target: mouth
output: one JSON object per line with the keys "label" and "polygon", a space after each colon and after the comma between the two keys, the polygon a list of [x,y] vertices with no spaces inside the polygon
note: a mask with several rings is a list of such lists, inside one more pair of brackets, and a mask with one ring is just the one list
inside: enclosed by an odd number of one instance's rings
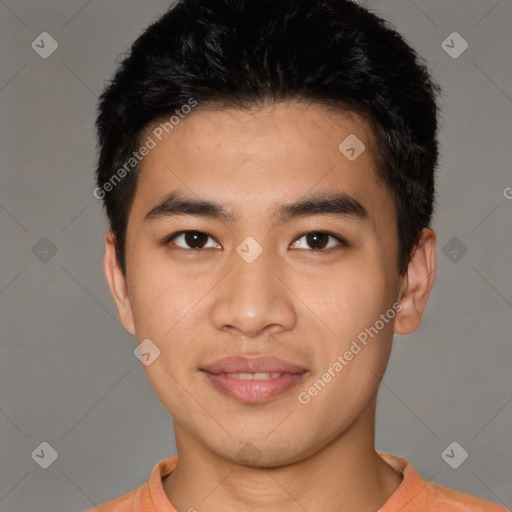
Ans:
{"label": "mouth", "polygon": [[298,385],[308,372],[305,368],[273,357],[258,357],[254,358],[238,357],[229,357],[217,361],[200,369],[210,383],[216,390],[224,395],[243,403],[262,403],[267,402],[281,395]]}
{"label": "mouth", "polygon": [[257,373],[232,373],[222,374],[228,377],[241,380],[267,380],[277,378],[283,375],[283,373],[277,372],[270,372],[272,373],[264,372],[259,372]]}

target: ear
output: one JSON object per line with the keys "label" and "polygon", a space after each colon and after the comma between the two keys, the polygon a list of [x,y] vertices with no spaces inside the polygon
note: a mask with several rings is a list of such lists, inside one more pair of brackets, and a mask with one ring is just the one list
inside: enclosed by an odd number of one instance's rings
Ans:
{"label": "ear", "polygon": [[436,257],[436,234],[431,228],[423,228],[419,242],[409,263],[406,272],[402,277],[399,300],[402,306],[401,310],[397,312],[394,327],[395,334],[405,335],[414,332],[419,326],[423,312],[425,308],[435,279]]}
{"label": "ear", "polygon": [[105,255],[103,265],[104,272],[122,324],[127,331],[133,335],[135,334],[135,330],[131,305],[128,297],[125,277],[122,272],[118,262],[115,244],[115,234],[110,230],[106,235],[105,240]]}

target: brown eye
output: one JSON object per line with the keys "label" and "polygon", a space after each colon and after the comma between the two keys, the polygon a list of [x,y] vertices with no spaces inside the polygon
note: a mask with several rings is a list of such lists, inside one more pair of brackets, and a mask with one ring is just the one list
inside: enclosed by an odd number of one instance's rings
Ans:
{"label": "brown eye", "polygon": [[208,236],[203,233],[197,232],[187,232],[184,238],[186,243],[192,248],[202,248],[205,246],[208,239]]}
{"label": "brown eye", "polygon": [[348,243],[343,239],[336,235],[327,232],[317,231],[310,231],[312,232],[305,233],[298,237],[292,244],[291,248],[296,249],[305,249],[324,254],[344,248],[348,247]]}
{"label": "brown eye", "polygon": [[329,235],[322,233],[313,232],[306,235],[306,240],[310,247],[314,249],[323,249],[327,246],[329,239]]}
{"label": "brown eye", "polygon": [[170,237],[167,241],[168,244],[172,243],[182,249],[191,249],[198,250],[206,248],[220,248],[220,246],[215,242],[211,236],[205,233],[197,231],[182,231]]}

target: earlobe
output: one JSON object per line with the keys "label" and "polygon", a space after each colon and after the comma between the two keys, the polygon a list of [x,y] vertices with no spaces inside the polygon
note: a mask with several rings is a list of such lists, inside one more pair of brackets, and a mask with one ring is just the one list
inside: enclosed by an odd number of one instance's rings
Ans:
{"label": "earlobe", "polygon": [[111,230],[106,234],[105,241],[105,254],[103,264],[104,273],[112,295],[122,324],[129,333],[135,336],[135,330],[131,305],[128,297],[125,277],[122,272],[117,259],[115,243],[115,236]]}
{"label": "earlobe", "polygon": [[394,333],[403,335],[409,334],[416,330],[421,322],[421,318],[427,303],[435,279],[436,257],[436,236],[434,231],[429,228],[424,228],[421,234],[420,240],[410,261],[406,272],[402,277],[402,281],[400,293],[400,301],[402,308],[398,313],[395,320]]}

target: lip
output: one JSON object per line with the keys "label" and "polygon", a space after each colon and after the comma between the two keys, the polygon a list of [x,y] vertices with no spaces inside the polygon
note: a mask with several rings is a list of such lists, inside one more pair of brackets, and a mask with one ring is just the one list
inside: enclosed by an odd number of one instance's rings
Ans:
{"label": "lip", "polygon": [[[299,384],[308,372],[305,368],[296,364],[273,357],[263,356],[249,358],[236,356],[221,359],[204,366],[201,371],[218,391],[227,396],[241,402],[248,403],[261,403],[269,401],[284,393]],[[281,375],[273,378],[248,380],[235,378],[227,374],[237,374],[238,373],[280,373]]]}
{"label": "lip", "polygon": [[303,367],[275,357],[267,356],[246,357],[242,356],[230,356],[213,362],[202,367],[201,370],[214,374],[229,373],[256,373],[260,372],[296,374],[303,373],[307,370]]}

